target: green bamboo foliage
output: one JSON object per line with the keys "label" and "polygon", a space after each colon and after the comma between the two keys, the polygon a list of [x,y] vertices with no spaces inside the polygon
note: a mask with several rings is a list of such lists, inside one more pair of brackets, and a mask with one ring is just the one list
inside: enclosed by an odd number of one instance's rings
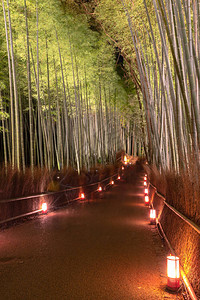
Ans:
{"label": "green bamboo foliage", "polygon": [[26,33],[27,51],[27,72],[28,90],[29,116],[29,123],[30,141],[30,165],[32,170],[33,170],[34,164],[34,157],[33,138],[33,112],[32,97],[31,84],[31,80],[30,55],[30,50],[29,35],[28,20],[27,13],[27,9],[26,0],[24,0],[24,10],[26,25]]}
{"label": "green bamboo foliage", "polygon": [[12,72],[11,66],[10,49],[8,32],[7,19],[6,11],[5,9],[4,0],[2,0],[2,5],[4,17],[5,29],[6,38],[7,52],[8,61],[9,77],[10,96],[10,117],[11,115],[10,122],[10,134],[12,154],[11,162],[13,167],[14,167],[15,163],[15,142],[14,123],[14,108],[13,91]]}
{"label": "green bamboo foliage", "polygon": [[[67,46],[63,45],[59,36],[59,31],[53,23],[54,31],[50,34],[42,29],[41,10],[42,2],[37,0],[31,9],[34,13],[34,27],[35,35],[31,37],[33,23],[29,22],[30,13],[29,8],[30,2],[26,0],[24,2],[22,25],[24,32],[23,43],[23,53],[20,57],[12,27],[12,18],[13,10],[8,1],[6,8],[3,0],[2,7],[4,17],[5,35],[5,42],[7,46],[9,93],[2,92],[0,87],[0,110],[1,114],[0,123],[2,133],[0,137],[2,144],[2,155],[5,166],[9,164],[22,170],[31,165],[32,171],[34,166],[45,167],[49,169],[56,168],[60,170],[65,166],[72,166],[80,173],[81,169],[85,168],[89,169],[97,163],[105,164],[109,162],[114,162],[116,153],[123,148],[131,154],[136,155],[141,152],[142,143],[140,126],[134,121],[121,116],[121,107],[117,100],[117,90],[110,80],[106,80],[102,57],[99,63],[97,72],[93,79],[86,66],[81,64],[77,48],[73,45],[73,39],[70,32],[66,35]],[[20,78],[17,73],[22,65],[22,60],[25,64],[24,69],[24,77]],[[55,47],[50,47],[53,42]]]}

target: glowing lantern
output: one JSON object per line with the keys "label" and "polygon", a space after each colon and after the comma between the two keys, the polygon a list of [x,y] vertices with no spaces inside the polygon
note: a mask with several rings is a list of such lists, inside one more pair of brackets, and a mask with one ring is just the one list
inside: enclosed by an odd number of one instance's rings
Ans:
{"label": "glowing lantern", "polygon": [[128,157],[124,156],[124,162],[127,162],[127,158]]}
{"label": "glowing lantern", "polygon": [[180,285],[180,279],[179,262],[179,257],[173,256],[171,255],[167,257],[167,275],[168,279],[167,284],[167,288],[173,291],[177,291],[179,289]]}
{"label": "glowing lantern", "polygon": [[45,213],[47,212],[47,203],[43,203],[42,206],[42,212]]}
{"label": "glowing lantern", "polygon": [[149,204],[149,196],[147,195],[145,195],[145,204]]}
{"label": "glowing lantern", "polygon": [[102,191],[102,187],[100,186],[98,189],[99,193],[100,192]]}
{"label": "glowing lantern", "polygon": [[122,170],[124,170],[124,166],[122,166]]}
{"label": "glowing lantern", "polygon": [[147,179],[146,175],[144,178],[144,181],[148,180]]}
{"label": "glowing lantern", "polygon": [[114,181],[111,181],[111,184],[114,185]]}
{"label": "glowing lantern", "polygon": [[146,195],[148,195],[148,188],[145,188],[144,193]]}
{"label": "glowing lantern", "polygon": [[120,180],[121,178],[119,175],[117,179]]}
{"label": "glowing lantern", "polygon": [[147,182],[145,180],[144,182],[144,186],[147,186]]}
{"label": "glowing lantern", "polygon": [[154,209],[150,209],[150,223],[152,224],[156,224],[156,210]]}
{"label": "glowing lantern", "polygon": [[83,193],[81,193],[80,197],[81,199],[85,199],[85,194]]}

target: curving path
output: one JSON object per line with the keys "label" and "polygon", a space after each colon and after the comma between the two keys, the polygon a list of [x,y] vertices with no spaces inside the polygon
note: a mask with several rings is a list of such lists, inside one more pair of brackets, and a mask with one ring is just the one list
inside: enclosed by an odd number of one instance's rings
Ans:
{"label": "curving path", "polygon": [[165,292],[165,283],[166,279],[161,276],[165,273],[165,253],[160,239],[155,229],[148,224],[148,208],[143,205],[143,192],[142,179],[144,174],[139,171],[136,177],[128,176],[126,182],[122,181],[105,193],[102,199],[97,198],[85,203],[78,203],[58,211],[52,212],[45,216],[41,216],[6,230],[0,232],[0,299],[17,300],[42,299],[113,300],[129,300],[146,299],[150,300],[169,299],[175,299],[176,297]]}

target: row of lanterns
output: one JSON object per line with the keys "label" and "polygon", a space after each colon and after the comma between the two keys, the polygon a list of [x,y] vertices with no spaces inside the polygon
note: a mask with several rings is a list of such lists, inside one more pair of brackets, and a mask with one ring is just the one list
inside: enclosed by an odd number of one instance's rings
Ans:
{"label": "row of lanterns", "polygon": [[[45,213],[43,214],[47,213],[48,209],[47,203],[45,202],[43,203],[42,204],[41,209],[42,213]],[[85,198],[85,193],[81,192],[78,198],[79,199],[84,200]],[[102,192],[103,190],[102,186],[99,186],[97,190],[98,192]],[[110,183],[110,185],[114,185],[114,180],[111,180]],[[121,179],[120,175],[118,175],[117,180],[120,180]],[[122,170],[125,168],[123,167],[122,167],[123,169]]]}
{"label": "row of lanterns", "polygon": [[[98,192],[102,192],[103,190],[102,186],[99,186],[97,190]],[[114,180],[111,180],[110,183],[110,185],[114,185]],[[120,175],[118,175],[117,180],[120,180],[121,179]]]}
{"label": "row of lanterns", "polygon": [[[179,257],[175,256],[171,255],[167,256],[167,288],[172,291],[175,292],[179,289],[180,285],[180,278],[179,261]],[[150,202],[148,188],[147,174],[145,174],[144,179],[144,199],[145,205],[149,206],[150,208],[149,216],[150,218],[150,224],[156,224],[156,211],[150,204]]]}
{"label": "row of lanterns", "polygon": [[[180,285],[180,278],[179,261],[179,257],[170,255],[168,256],[167,257],[167,288],[172,291],[176,291],[179,289]],[[144,193],[144,197],[145,205],[150,206],[150,211],[149,215],[150,219],[150,224],[156,224],[156,210],[151,207],[150,204],[149,194],[148,189],[147,174],[145,174],[144,179],[144,188],[145,186]],[[42,204],[42,208],[41,209],[43,213],[47,213],[48,208],[46,202]],[[82,192],[79,197],[80,199],[84,200],[86,195]],[[102,192],[103,190],[102,186],[99,186],[97,190],[98,192]],[[113,180],[109,183],[114,186],[114,181]],[[121,178],[119,174],[117,180],[120,180]],[[122,170],[124,170],[124,168],[122,165]]]}
{"label": "row of lanterns", "polygon": [[132,164],[129,158],[127,158],[126,154],[123,159],[123,164],[125,165],[129,165],[127,164],[131,165]]}
{"label": "row of lanterns", "polygon": [[149,194],[148,190],[147,175],[145,175],[144,178],[144,187],[145,187],[144,191],[144,195],[145,205],[150,206],[150,214],[149,212],[150,219],[150,223],[152,224],[156,224],[156,210],[151,207],[150,204]]}

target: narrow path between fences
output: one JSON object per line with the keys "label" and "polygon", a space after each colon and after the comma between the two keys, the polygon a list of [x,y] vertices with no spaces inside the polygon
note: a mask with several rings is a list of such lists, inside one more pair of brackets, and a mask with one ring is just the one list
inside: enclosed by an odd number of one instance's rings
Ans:
{"label": "narrow path between fences", "polygon": [[114,300],[141,300],[179,299],[179,296],[169,294],[165,291],[166,277],[165,279],[166,252],[154,225],[149,225],[149,210],[144,204],[143,172],[139,170],[136,174],[130,170],[125,178],[118,182],[111,188],[100,196],[96,195],[92,199],[83,201],[53,212],[43,215],[0,232],[0,287],[1,299],[15,300],[40,299]]}

